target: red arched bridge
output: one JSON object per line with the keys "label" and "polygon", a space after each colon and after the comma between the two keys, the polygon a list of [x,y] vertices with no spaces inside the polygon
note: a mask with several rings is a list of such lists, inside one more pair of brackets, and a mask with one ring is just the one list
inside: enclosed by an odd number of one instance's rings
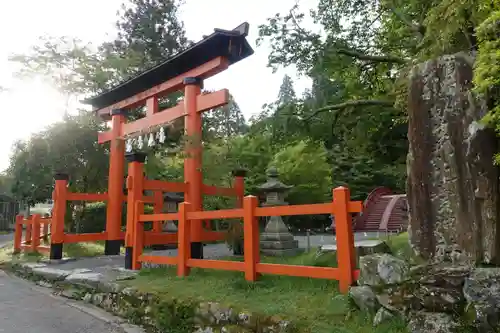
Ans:
{"label": "red arched bridge", "polygon": [[383,187],[378,187],[371,192],[363,204],[363,212],[355,218],[353,222],[355,231],[373,231],[396,232],[406,231],[408,224],[408,215],[406,194],[394,194],[389,188]]}

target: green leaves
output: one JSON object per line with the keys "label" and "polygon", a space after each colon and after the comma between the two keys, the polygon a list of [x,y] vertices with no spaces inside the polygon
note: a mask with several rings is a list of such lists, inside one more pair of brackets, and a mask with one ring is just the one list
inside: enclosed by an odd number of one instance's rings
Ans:
{"label": "green leaves", "polygon": [[33,135],[26,141],[15,144],[8,171],[8,175],[13,178],[12,192],[18,199],[26,200],[32,204],[50,199],[52,193],[53,175],[56,171],[70,174],[70,189],[79,192],[92,192],[101,191],[106,188],[106,175],[108,167],[107,154],[104,145],[98,145],[95,139],[96,132],[102,128],[91,114],[83,113],[77,116],[69,116],[64,121],[54,124],[46,130]]}

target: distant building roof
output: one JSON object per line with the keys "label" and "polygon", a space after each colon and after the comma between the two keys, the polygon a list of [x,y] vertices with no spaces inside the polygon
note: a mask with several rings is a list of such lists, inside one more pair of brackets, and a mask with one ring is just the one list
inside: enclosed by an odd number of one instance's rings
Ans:
{"label": "distant building roof", "polygon": [[168,59],[156,66],[114,87],[107,91],[96,96],[83,101],[84,104],[89,104],[98,109],[104,108],[169,80],[190,70],[198,67],[220,56],[226,57],[231,65],[253,54],[254,51],[246,39],[248,32],[249,26],[246,22],[232,30],[214,29],[213,33],[185,50]]}

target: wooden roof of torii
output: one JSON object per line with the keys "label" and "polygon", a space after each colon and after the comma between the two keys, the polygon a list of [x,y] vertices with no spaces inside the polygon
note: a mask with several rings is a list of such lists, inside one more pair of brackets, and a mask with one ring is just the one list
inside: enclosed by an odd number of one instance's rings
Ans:
{"label": "wooden roof of torii", "polygon": [[[246,38],[250,26],[246,22],[231,30],[214,29],[213,33],[183,51],[152,68],[126,81],[103,93],[83,101],[84,104],[92,105],[98,115],[105,119],[109,119],[113,108],[130,108],[142,102],[149,97],[148,91],[171,79],[178,77],[203,65],[222,57],[227,59],[229,66],[253,54],[253,50]],[[176,86],[170,86],[161,91],[154,91],[155,95],[165,95],[180,88],[182,81]]]}

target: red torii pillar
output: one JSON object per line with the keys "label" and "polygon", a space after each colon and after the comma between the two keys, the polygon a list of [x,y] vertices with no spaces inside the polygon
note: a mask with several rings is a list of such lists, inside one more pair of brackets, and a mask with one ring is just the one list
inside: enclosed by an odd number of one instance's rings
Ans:
{"label": "red torii pillar", "polygon": [[111,123],[112,128],[111,131],[113,138],[110,143],[110,159],[108,181],[108,196],[106,218],[106,231],[108,234],[105,243],[105,255],[116,255],[120,254],[120,249],[122,241],[121,236],[122,207],[123,203],[124,168],[124,156],[125,152],[124,141],[119,139],[125,119],[125,111],[120,109],[115,109],[110,112],[112,118]]}
{"label": "red torii pillar", "polygon": [[[184,179],[188,186],[188,189],[185,195],[185,202],[190,202],[191,206],[194,211],[199,211],[203,210],[203,196],[202,192],[203,178],[201,169],[202,167],[202,143],[201,139],[202,131],[202,123],[201,114],[197,112],[197,98],[201,91],[202,80],[194,77],[188,77],[184,79],[185,91],[184,106],[186,114],[185,131],[189,141],[186,151],[186,156],[184,162]],[[191,242],[191,258],[203,258],[203,246],[201,242]],[[191,237],[197,237],[201,235],[202,229],[202,220],[191,221]]]}

